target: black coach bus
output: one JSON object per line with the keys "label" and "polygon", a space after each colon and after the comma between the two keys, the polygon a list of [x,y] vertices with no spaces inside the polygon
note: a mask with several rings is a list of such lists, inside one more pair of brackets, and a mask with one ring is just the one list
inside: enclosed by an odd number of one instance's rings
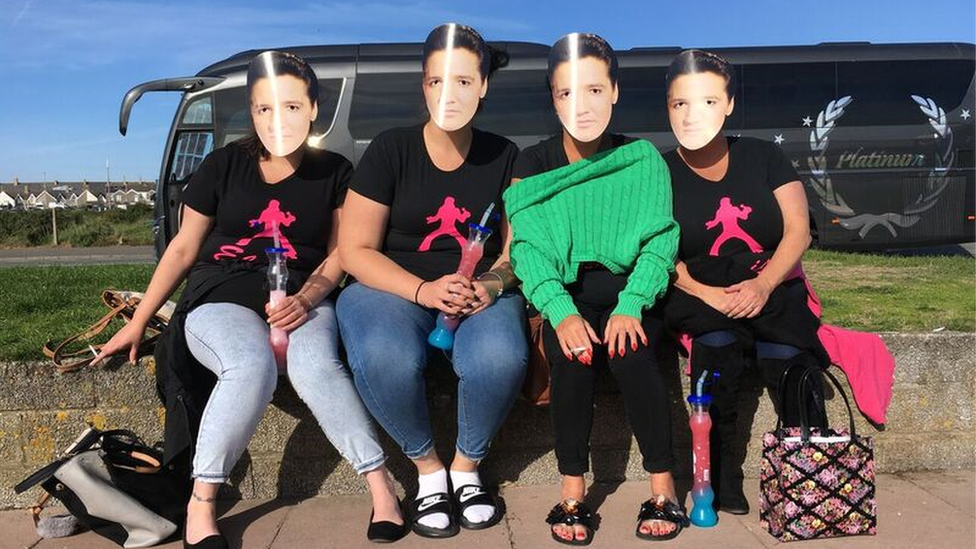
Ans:
{"label": "black coach bus", "polygon": [[[976,193],[974,189],[974,62],[976,46],[966,43],[901,44],[829,43],[812,46],[711,49],[729,59],[740,73],[735,109],[725,131],[777,142],[791,159],[808,191],[815,244],[828,249],[875,250],[976,241]],[[309,61],[321,81],[319,116],[310,138],[312,145],[335,150],[357,163],[371,139],[383,129],[422,122],[426,114],[421,89],[421,43],[283,47]],[[258,51],[246,51],[205,68],[195,76],[149,82],[131,89],[122,102],[119,127],[124,136],[131,108],[148,91],[180,91],[183,95],[168,136],[156,195],[157,253],[161,253],[178,229],[181,190],[207,153],[247,134],[251,127],[245,93],[246,65]],[[489,93],[475,124],[480,128],[507,136],[523,148],[559,131],[546,80],[547,45],[519,42],[496,42],[491,45],[507,51],[511,62],[491,78]],[[664,78],[666,68],[680,48],[637,48],[618,52],[621,90],[610,130],[647,138],[663,152],[675,146],[666,113]]]}

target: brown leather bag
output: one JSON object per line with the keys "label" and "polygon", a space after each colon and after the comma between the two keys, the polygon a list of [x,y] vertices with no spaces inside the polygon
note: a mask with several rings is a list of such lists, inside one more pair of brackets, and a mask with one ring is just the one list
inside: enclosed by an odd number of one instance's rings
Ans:
{"label": "brown leather bag", "polygon": [[550,389],[549,366],[543,342],[542,331],[544,320],[540,314],[528,317],[529,327],[529,352],[526,375],[521,394],[524,400],[535,406],[548,406],[550,401]]}
{"label": "brown leather bag", "polygon": [[[51,358],[56,371],[60,373],[73,372],[89,365],[103,345],[87,343],[103,332],[117,319],[127,323],[131,320],[136,308],[141,300],[143,293],[120,291],[108,289],[102,292],[101,299],[109,311],[99,320],[81,332],[60,340],[53,339],[46,342],[42,349],[45,356]],[[156,340],[168,323],[176,304],[168,300],[150,322],[146,330],[146,336],[138,350],[138,358],[152,353]]]}

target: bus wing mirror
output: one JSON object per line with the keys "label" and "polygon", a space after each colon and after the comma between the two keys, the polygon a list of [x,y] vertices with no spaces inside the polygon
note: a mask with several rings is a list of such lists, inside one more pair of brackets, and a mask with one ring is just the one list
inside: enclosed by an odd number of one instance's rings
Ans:
{"label": "bus wing mirror", "polygon": [[213,86],[223,81],[225,77],[184,77],[178,78],[157,80],[144,83],[131,88],[125,95],[121,105],[119,119],[119,130],[122,136],[126,136],[129,117],[133,106],[145,93],[156,91],[171,91],[190,92],[199,91]]}

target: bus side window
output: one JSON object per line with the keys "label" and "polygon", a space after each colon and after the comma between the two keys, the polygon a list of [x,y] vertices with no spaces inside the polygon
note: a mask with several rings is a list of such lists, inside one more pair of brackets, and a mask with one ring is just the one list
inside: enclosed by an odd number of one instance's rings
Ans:
{"label": "bus side window", "polygon": [[419,70],[415,72],[403,72],[363,73],[357,74],[348,125],[351,136],[358,141],[369,141],[384,130],[415,124],[425,121],[427,113],[422,90],[422,75]]}
{"label": "bus side window", "polygon": [[[806,117],[816,119],[818,114],[828,103],[836,98],[835,63],[818,63],[751,64],[743,66],[743,100],[736,108],[743,109],[745,118],[745,129],[755,129],[786,130],[803,128]],[[763,139],[773,139],[771,134]]]}
{"label": "bus side window", "polygon": [[850,108],[844,119],[844,125],[928,125],[925,116],[920,113],[918,104],[912,99],[913,95],[932,100],[947,113],[957,108],[963,100],[973,80],[974,60],[953,59],[941,60],[854,61],[838,63],[838,96],[850,95],[859,103],[856,108]]}
{"label": "bus side window", "polygon": [[475,126],[483,130],[503,135],[513,140],[519,137],[534,138],[546,137],[557,133],[561,127],[554,111],[545,69],[518,70],[514,69],[503,69],[494,74],[490,80],[488,96],[475,120]]}
{"label": "bus side window", "polygon": [[619,69],[618,77],[619,98],[614,108],[609,130],[615,133],[638,134],[657,132],[670,132],[666,98],[667,92],[665,81],[667,67],[633,67]]}
{"label": "bus side window", "polygon": [[167,183],[184,185],[188,182],[190,177],[196,170],[202,161],[213,149],[213,131],[186,131],[179,134],[174,150],[174,154]]}

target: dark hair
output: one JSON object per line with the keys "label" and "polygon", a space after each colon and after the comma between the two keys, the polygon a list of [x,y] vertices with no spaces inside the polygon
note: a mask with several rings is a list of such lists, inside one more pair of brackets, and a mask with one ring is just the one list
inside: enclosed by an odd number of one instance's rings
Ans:
{"label": "dark hair", "polygon": [[[478,56],[480,76],[485,80],[498,69],[507,65],[509,57],[506,53],[488,46],[479,33],[471,27],[460,24],[454,24],[453,48],[465,48]],[[431,31],[425,41],[422,56],[422,65],[425,72],[428,60],[433,53],[446,49],[450,30],[452,24],[442,24]]]}
{"label": "dark hair", "polygon": [[[259,54],[253,58],[248,66],[246,84],[248,102],[250,102],[253,87],[260,79],[272,76],[278,77],[286,75],[293,76],[303,81],[306,85],[307,96],[311,105],[315,106],[318,102],[319,96],[319,87],[318,80],[314,72],[305,60],[291,53],[271,50]],[[254,131],[246,137],[239,140],[239,144],[248,152],[260,159],[266,159],[271,155]],[[271,62],[265,61],[266,56],[270,56]]]}
{"label": "dark hair", "polygon": [[548,79],[551,87],[554,72],[559,65],[569,60],[574,56],[580,59],[587,57],[594,57],[607,64],[610,81],[613,85],[617,85],[618,75],[618,62],[614,50],[605,39],[595,34],[587,33],[574,33],[578,36],[576,52],[570,51],[570,35],[564,36],[555,42],[549,51],[548,60]]}
{"label": "dark hair", "polygon": [[734,69],[728,61],[719,55],[701,50],[692,49],[683,51],[674,58],[669,67],[665,78],[666,88],[669,94],[672,81],[680,76],[687,74],[710,72],[723,78],[726,84],[726,93],[730,100],[734,98],[737,83]]}

